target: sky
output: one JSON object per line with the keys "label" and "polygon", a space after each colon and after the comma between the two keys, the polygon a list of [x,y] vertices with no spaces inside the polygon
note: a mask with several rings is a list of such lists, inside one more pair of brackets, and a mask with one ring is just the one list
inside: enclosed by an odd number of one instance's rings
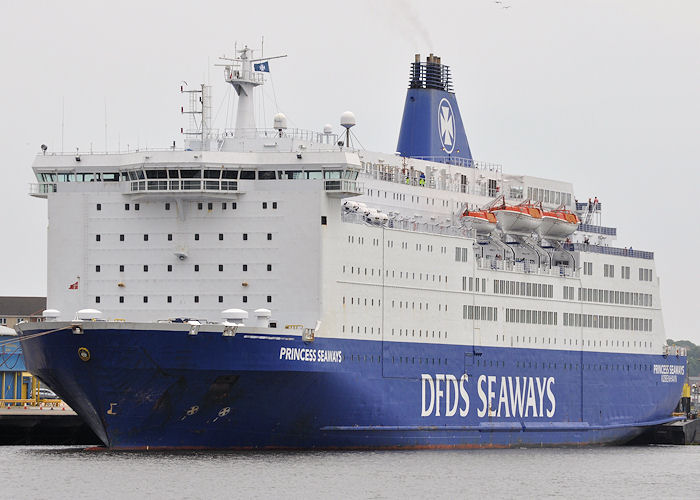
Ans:
{"label": "sky", "polygon": [[700,125],[700,2],[693,0],[502,0],[422,1],[400,0],[221,2],[130,1],[41,1],[4,3],[0,24],[2,54],[0,144],[5,159],[0,169],[0,229],[4,236],[0,249],[0,295],[45,295],[46,286],[46,201],[27,196],[34,177],[30,166],[42,143],[52,151],[90,151],[181,145],[180,127],[188,125],[179,110],[186,103],[179,91],[180,83],[213,85],[214,127],[232,126],[233,100],[217,64],[219,56],[232,54],[235,42],[260,49],[263,36],[265,55],[289,55],[270,62],[270,80],[257,104],[258,126],[271,125],[274,113],[285,112],[291,126],[320,131],[327,122],[337,130],[341,112],[352,109],[357,118],[356,135],[365,149],[395,152],[411,60],[415,53],[440,55],[449,67],[474,159],[501,163],[505,172],[572,181],[579,201],[596,195],[604,205],[603,224],[619,228],[617,245],[655,251],[667,337],[700,342],[696,311],[700,273],[700,232],[685,217],[696,212],[700,181]]}

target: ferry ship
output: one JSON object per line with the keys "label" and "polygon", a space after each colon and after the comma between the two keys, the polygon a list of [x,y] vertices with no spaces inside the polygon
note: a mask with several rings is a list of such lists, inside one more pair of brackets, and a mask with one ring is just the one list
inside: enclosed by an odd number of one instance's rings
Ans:
{"label": "ferry ship", "polygon": [[30,194],[48,201],[48,305],[43,322],[18,325],[28,367],[82,416],[107,447],[128,449],[187,448],[461,448],[611,444],[628,441],[648,427],[673,420],[685,376],[686,353],[666,344],[653,252],[614,247],[617,228],[601,226],[601,202],[578,203],[571,182],[503,172],[501,165],[473,160],[448,69],[435,54],[412,61],[396,154],[359,150],[353,138],[354,114],[343,113],[339,135],[327,124],[321,133],[289,128],[284,114],[275,115],[273,130],[255,127],[254,88],[264,84],[268,61],[245,47],[223,62],[225,78],[239,96],[235,130],[211,129],[210,87],[183,88],[193,122],[182,149],[140,150],[110,154],[54,153],[43,148],[32,165],[37,178]]}

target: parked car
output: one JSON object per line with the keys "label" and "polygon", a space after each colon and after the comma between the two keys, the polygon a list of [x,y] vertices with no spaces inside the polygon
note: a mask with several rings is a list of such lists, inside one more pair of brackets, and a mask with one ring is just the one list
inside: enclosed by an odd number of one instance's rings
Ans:
{"label": "parked car", "polygon": [[59,396],[54,393],[50,388],[46,387],[40,387],[39,390],[39,399],[60,399]]}

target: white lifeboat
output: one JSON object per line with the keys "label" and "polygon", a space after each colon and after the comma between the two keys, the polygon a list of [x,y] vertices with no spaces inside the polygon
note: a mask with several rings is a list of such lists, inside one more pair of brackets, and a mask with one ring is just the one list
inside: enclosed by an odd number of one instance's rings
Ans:
{"label": "white lifeboat", "polygon": [[542,222],[542,210],[528,201],[516,205],[506,205],[504,200],[502,205],[493,207],[489,210],[495,215],[500,229],[505,233],[529,234],[538,229]]}
{"label": "white lifeboat", "polygon": [[489,235],[497,228],[497,220],[494,214],[487,210],[475,211],[465,210],[461,219],[463,225],[468,228],[475,230],[478,235]]}
{"label": "white lifeboat", "polygon": [[552,240],[564,240],[576,231],[580,221],[576,214],[566,209],[558,209],[556,210],[543,212],[542,218],[542,222],[539,229],[540,234],[544,238]]}

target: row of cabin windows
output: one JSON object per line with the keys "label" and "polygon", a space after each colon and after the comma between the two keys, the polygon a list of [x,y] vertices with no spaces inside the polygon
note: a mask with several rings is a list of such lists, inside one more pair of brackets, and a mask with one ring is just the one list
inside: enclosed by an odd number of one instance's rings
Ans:
{"label": "row of cabin windows", "polygon": [[475,320],[484,321],[498,321],[498,307],[485,306],[465,305],[463,307],[463,319]]}
{"label": "row of cabin windows", "polygon": [[[192,297],[194,303],[200,303],[200,296],[196,295]],[[118,302],[122,304],[125,303],[125,296],[118,296]],[[166,296],[166,303],[172,303],[173,299],[173,296]],[[143,296],[142,299],[143,303],[149,303],[149,296]],[[223,304],[224,300],[224,296],[218,296],[218,302]],[[247,304],[248,300],[248,296],[242,296],[242,302]],[[96,295],[95,300],[97,304],[101,303],[101,297]],[[267,303],[272,303],[272,296],[267,296],[266,299]]]}
{"label": "row of cabin windows", "polygon": [[[512,363],[515,368],[553,369],[574,370],[595,370],[600,371],[605,370],[616,371],[652,371],[652,365],[640,364],[616,364],[597,364],[561,363],[543,362],[539,363],[530,361],[521,363],[519,360]],[[504,361],[484,360],[477,359],[476,366],[493,367],[495,362],[496,367],[505,365]]]}
{"label": "row of cabin windows", "polygon": [[448,333],[447,331],[443,332],[441,330],[435,331],[436,330],[429,331],[431,330],[413,329],[409,330],[407,327],[406,329],[400,328],[396,329],[392,328],[391,333],[392,336],[406,337],[431,338],[436,338],[440,339],[443,338],[447,339]]}
{"label": "row of cabin windows", "polygon": [[[195,241],[200,241],[200,234],[196,232],[193,236]],[[218,233],[218,241],[224,241],[224,233]],[[95,242],[101,242],[101,234],[95,234]],[[125,242],[125,234],[119,234],[119,242]],[[272,241],[273,237],[272,233],[267,233],[266,237],[268,241]],[[242,240],[248,241],[248,233],[242,233]],[[167,236],[167,241],[173,241],[173,234],[169,233]],[[149,241],[149,234],[143,234],[143,241]]]}
{"label": "row of cabin windows", "polygon": [[[173,272],[173,265],[168,263],[167,268],[167,272]],[[242,264],[242,271],[247,272],[248,270],[248,264]],[[101,271],[101,265],[95,265],[95,272],[100,273]],[[200,264],[194,264],[194,271],[199,272],[200,268]],[[223,273],[224,269],[224,265],[220,264],[218,266],[218,271]],[[267,263],[266,268],[268,272],[272,272],[272,265]],[[125,265],[119,265],[119,272],[125,272]],[[143,265],[143,272],[149,272],[149,265]]]}
{"label": "row of cabin windows", "polygon": [[[443,282],[443,275],[438,275],[426,273],[420,273],[411,272],[413,273],[399,271],[398,275],[399,279],[417,279],[421,281],[425,279],[425,281],[431,281]],[[375,268],[365,268],[350,266],[349,269],[350,274],[356,275],[375,276]],[[389,271],[388,268],[385,272],[385,277],[389,277],[396,278],[397,274],[395,270]],[[348,271],[348,267],[344,264],[342,267],[342,272],[345,273]],[[381,277],[381,269],[376,269],[376,275]],[[447,284],[447,275],[444,275],[444,280]]]}
{"label": "row of cabin windows", "polygon": [[[164,202],[164,208],[166,211],[170,211],[172,206],[171,202]],[[214,206],[214,202],[209,202],[205,205],[209,211],[213,210]],[[204,202],[197,202],[197,210],[204,210]],[[229,202],[222,202],[221,205],[222,210],[227,210],[229,206]],[[131,207],[131,203],[124,203],[124,211],[129,211]],[[237,202],[230,202],[230,208],[235,210],[237,207]],[[133,206],[135,211],[140,211],[140,204],[136,202]],[[278,202],[271,202],[272,209],[278,209]],[[102,204],[97,202],[96,207],[97,212],[102,210]],[[268,202],[262,202],[262,208],[267,210],[268,206]]]}
{"label": "row of cabin windows", "polygon": [[557,312],[536,310],[505,308],[506,316],[506,322],[513,323],[533,324],[550,325],[557,326]]}
{"label": "row of cabin windows", "polygon": [[[345,296],[342,296],[342,304],[344,305],[348,304],[361,306],[362,305],[371,307],[375,305],[375,300],[372,298],[369,299],[365,298],[364,299],[351,297],[349,303]],[[410,302],[408,301],[400,301],[392,300],[391,305],[392,308],[407,309],[416,309],[415,305],[415,301]],[[429,303],[418,302],[418,310],[429,310]],[[447,311],[448,307],[447,304],[438,304],[438,312]],[[377,299],[377,306],[381,308],[381,299]]]}
{"label": "row of cabin windows", "polygon": [[[652,307],[653,303],[652,298],[652,294],[648,294],[635,292],[628,292],[613,290],[609,290],[585,288],[578,288],[578,301],[604,303],[626,305],[630,305]],[[573,293],[570,293],[568,297],[570,300],[574,300]],[[565,291],[565,299],[567,297]]]}
{"label": "row of cabin windows", "polygon": [[[381,327],[377,327],[375,333],[375,327],[373,326],[368,327],[366,326],[362,327],[354,325],[350,325],[348,329],[350,333],[365,334],[371,334],[371,335],[375,334],[380,335],[381,333]],[[346,331],[346,326],[342,325],[341,329],[344,334]]]}
{"label": "row of cabin windows", "polygon": [[522,282],[518,281],[500,280],[494,280],[494,293],[499,294],[525,296],[530,297],[553,298],[553,285],[549,284]]}
{"label": "row of cabin windows", "polygon": [[[365,238],[360,236],[348,235],[348,243],[364,244]],[[426,250],[431,254],[434,250],[434,245],[425,245]],[[422,251],[424,245],[419,243],[415,245],[415,251]],[[394,240],[387,240],[387,248],[394,248]],[[447,254],[447,246],[440,246],[440,254]],[[373,238],[372,243],[373,246],[379,246],[381,240]],[[401,242],[401,248],[406,250],[410,247],[407,242]],[[464,258],[466,262],[466,253]]]}
{"label": "row of cabin windows", "polygon": [[575,313],[563,313],[564,326],[621,330],[651,332],[653,327],[651,319],[623,317],[602,315]]}

